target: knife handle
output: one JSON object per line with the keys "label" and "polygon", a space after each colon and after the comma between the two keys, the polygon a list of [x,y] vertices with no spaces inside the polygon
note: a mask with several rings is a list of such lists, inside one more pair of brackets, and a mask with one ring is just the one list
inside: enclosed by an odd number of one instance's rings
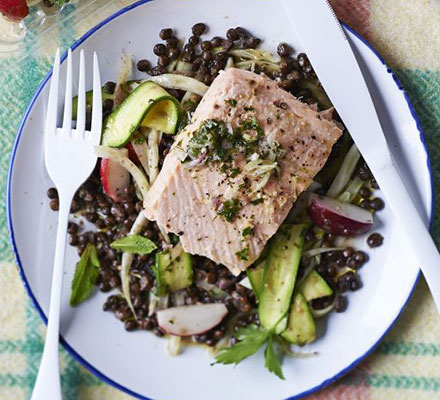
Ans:
{"label": "knife handle", "polygon": [[378,182],[390,208],[394,215],[398,228],[403,231],[407,245],[411,247],[429,287],[438,311],[440,312],[440,255],[438,250],[423,219],[415,205],[392,159],[386,168],[382,170],[380,174],[381,180]]}

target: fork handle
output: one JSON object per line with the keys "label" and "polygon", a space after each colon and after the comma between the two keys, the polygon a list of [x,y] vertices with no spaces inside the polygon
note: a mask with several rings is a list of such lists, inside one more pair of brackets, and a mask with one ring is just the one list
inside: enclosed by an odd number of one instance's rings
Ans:
{"label": "fork handle", "polygon": [[59,329],[61,300],[65,251],[68,221],[70,208],[74,193],[59,193],[59,209],[57,233],[55,254],[50,297],[49,315],[45,342],[43,354],[39,370],[32,395],[31,400],[62,400],[59,367]]}

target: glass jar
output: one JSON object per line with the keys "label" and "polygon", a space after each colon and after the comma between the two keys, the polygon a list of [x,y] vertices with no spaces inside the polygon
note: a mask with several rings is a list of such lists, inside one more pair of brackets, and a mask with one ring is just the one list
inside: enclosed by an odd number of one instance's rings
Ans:
{"label": "glass jar", "polygon": [[56,18],[59,13],[66,7],[71,6],[79,0],[6,0],[3,7],[0,4],[0,56],[13,52],[18,50],[27,34],[37,34],[44,29],[45,25],[49,24],[51,19]]}

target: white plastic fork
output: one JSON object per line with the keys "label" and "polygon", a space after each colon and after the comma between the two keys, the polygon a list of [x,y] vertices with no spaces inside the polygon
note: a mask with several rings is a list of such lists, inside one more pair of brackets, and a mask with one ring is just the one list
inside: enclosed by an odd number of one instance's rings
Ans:
{"label": "white plastic fork", "polygon": [[86,113],[85,88],[85,71],[84,50],[80,52],[77,118],[76,129],[72,129],[72,53],[68,52],[63,124],[62,128],[57,128],[57,114],[60,54],[58,49],[55,58],[49,95],[45,131],[45,162],[48,173],[58,190],[59,200],[59,212],[55,255],[51,289],[49,313],[47,331],[43,354],[38,374],[32,395],[31,400],[62,400],[59,367],[59,325],[65,250],[68,221],[71,203],[75,192],[91,173],[97,162],[97,157],[94,153],[94,147],[100,143],[102,123],[102,105],[100,76],[97,55],[94,53],[93,68],[93,88],[92,123],[90,132],[85,129]]}

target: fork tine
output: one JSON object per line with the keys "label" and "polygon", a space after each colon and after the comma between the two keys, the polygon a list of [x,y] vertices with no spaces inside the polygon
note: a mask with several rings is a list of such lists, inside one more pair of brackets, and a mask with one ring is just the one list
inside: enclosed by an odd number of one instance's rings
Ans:
{"label": "fork tine", "polygon": [[102,92],[100,74],[97,54],[98,53],[94,52],[93,63],[93,97],[92,116],[91,135],[90,139],[95,143],[100,144],[102,125]]}
{"label": "fork tine", "polygon": [[86,107],[85,98],[85,67],[84,54],[84,50],[81,50],[80,55],[79,77],[78,92],[77,120],[77,124],[76,128],[77,132],[77,138],[84,138],[85,122]]}
{"label": "fork tine", "polygon": [[71,61],[72,56],[71,49],[68,50],[67,64],[66,81],[65,98],[64,105],[63,128],[63,134],[66,138],[66,136],[70,135],[72,116],[72,59]]}
{"label": "fork tine", "polygon": [[60,54],[59,48],[58,48],[55,55],[54,63],[49,94],[47,112],[45,130],[45,135],[55,134],[57,125],[57,118],[58,96],[59,76]]}

